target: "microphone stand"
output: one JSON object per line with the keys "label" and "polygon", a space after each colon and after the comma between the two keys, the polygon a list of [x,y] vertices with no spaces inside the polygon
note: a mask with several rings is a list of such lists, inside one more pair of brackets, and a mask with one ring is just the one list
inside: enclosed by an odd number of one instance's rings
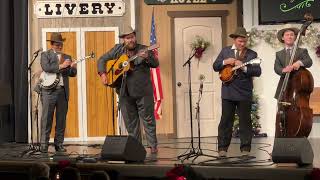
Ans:
{"label": "microphone stand", "polygon": [[198,157],[203,156],[217,158],[219,157],[215,156],[209,155],[203,153],[201,146],[201,138],[200,133],[201,135],[200,131],[201,133],[200,124],[200,102],[202,98],[203,84],[203,83],[202,81],[199,89],[199,91],[198,100],[196,104],[198,106],[194,109],[196,109],[196,116],[198,128],[198,148],[196,153],[193,157],[195,158],[192,160],[192,164]]}
{"label": "microphone stand", "polygon": [[189,97],[189,102],[190,120],[190,124],[191,140],[190,145],[191,143],[191,149],[182,154],[177,157],[177,159],[181,160],[182,162],[187,159],[194,158],[192,161],[192,163],[200,156],[205,156],[212,157],[216,158],[216,156],[207,155],[203,153],[201,147],[201,143],[200,138],[201,140],[200,133],[200,108],[199,104],[202,96],[202,87],[200,87],[199,94],[199,96],[196,109],[196,117],[198,121],[198,148],[195,148],[194,145],[193,127],[192,112],[192,96],[191,77],[191,59],[195,56],[196,52],[195,49],[193,53],[183,65],[184,68],[187,64],[188,66],[188,81],[189,93],[188,91]]}
{"label": "microphone stand", "polygon": [[[32,72],[31,73],[33,63],[34,63],[37,58],[39,54],[39,51],[38,51],[33,54],[33,57],[29,65],[28,66],[27,70],[29,75],[29,101],[30,109],[29,114],[30,112],[30,117],[31,135],[31,144],[29,148],[30,150],[34,150],[36,151],[40,150],[39,144],[34,145],[33,134],[33,123],[32,104]],[[37,137],[39,140],[38,133],[38,114],[37,109],[38,107],[36,107],[36,114],[37,120],[36,125],[37,123],[37,129],[36,134],[37,132]],[[38,100],[37,102],[37,106],[38,106]],[[39,100],[39,95],[38,98]]]}
{"label": "microphone stand", "polygon": [[190,120],[190,126],[191,138],[190,145],[191,143],[191,148],[188,153],[188,151],[178,156],[177,159],[181,160],[182,162],[186,159],[192,158],[193,157],[197,155],[196,151],[194,147],[193,133],[193,129],[192,112],[192,96],[191,79],[191,59],[195,56],[196,52],[197,51],[193,50],[194,51],[191,56],[190,55],[188,59],[183,65],[184,68],[187,64],[188,66],[188,82],[189,92],[188,90],[189,98],[189,102]]}

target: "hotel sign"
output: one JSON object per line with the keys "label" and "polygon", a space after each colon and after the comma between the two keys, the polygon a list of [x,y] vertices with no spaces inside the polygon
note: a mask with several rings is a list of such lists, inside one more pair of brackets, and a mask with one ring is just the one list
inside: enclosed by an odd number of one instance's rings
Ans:
{"label": "hotel sign", "polygon": [[144,0],[144,2],[148,5],[171,5],[188,4],[227,4],[232,2],[232,0]]}
{"label": "hotel sign", "polygon": [[38,18],[50,18],[73,17],[95,17],[116,16],[123,16],[125,12],[125,4],[123,1],[115,0],[102,0],[78,1],[72,0],[74,1],[37,1],[34,5],[34,12]]}

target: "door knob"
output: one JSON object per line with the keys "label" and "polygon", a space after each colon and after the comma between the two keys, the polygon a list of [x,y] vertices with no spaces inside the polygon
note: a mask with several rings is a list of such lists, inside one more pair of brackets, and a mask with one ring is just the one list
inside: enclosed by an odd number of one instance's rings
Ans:
{"label": "door knob", "polygon": [[182,85],[181,81],[180,83],[179,81],[177,84],[178,87],[181,87]]}

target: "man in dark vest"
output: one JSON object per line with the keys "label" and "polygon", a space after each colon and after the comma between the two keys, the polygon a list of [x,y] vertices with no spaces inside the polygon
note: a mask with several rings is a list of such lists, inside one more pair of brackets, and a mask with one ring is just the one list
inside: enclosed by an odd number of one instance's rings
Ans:
{"label": "man in dark vest", "polygon": [[150,73],[150,68],[156,68],[159,64],[152,51],[140,51],[146,48],[146,46],[137,43],[136,38],[136,33],[132,28],[128,27],[119,37],[123,40],[123,43],[117,44],[108,52],[99,58],[98,63],[98,71],[103,84],[107,84],[107,74],[112,72],[106,72],[106,64],[108,60],[113,60],[118,59],[121,55],[125,54],[131,57],[137,54],[138,56],[134,61],[133,69],[128,72],[126,78],[121,81],[117,84],[116,91],[119,96],[120,102],[120,108],[125,124],[127,130],[129,134],[141,142],[142,141],[140,128],[140,119],[142,120],[147,140],[148,145],[151,149],[151,153],[157,153],[156,121],[154,115],[154,103],[153,90]]}
{"label": "man in dark vest", "polygon": [[65,152],[66,150],[63,146],[64,138],[64,134],[66,126],[66,117],[68,109],[69,89],[69,77],[75,77],[77,72],[76,64],[72,62],[71,56],[66,54],[62,52],[63,44],[65,40],[60,33],[53,32],[49,40],[51,44],[51,48],[41,54],[40,63],[43,71],[47,73],[56,73],[59,78],[59,82],[54,88],[48,89],[41,88],[41,85],[38,84],[35,90],[41,93],[42,110],[41,125],[41,152],[46,153],[48,152],[48,146],[54,113],[54,110],[56,113],[56,122],[54,142],[55,150],[58,152]]}
{"label": "man in dark vest", "polygon": [[[241,143],[240,148],[242,155],[248,155],[251,149],[252,132],[251,109],[253,90],[253,76],[260,76],[261,72],[260,66],[247,65],[241,68],[240,70],[231,82],[223,83],[221,96],[222,100],[222,114],[218,129],[218,152],[220,157],[225,157],[232,137],[232,131],[236,109],[239,116],[240,136]],[[238,27],[235,32],[229,35],[233,40],[233,45],[223,48],[213,64],[213,69],[217,72],[221,71],[224,67],[224,66],[229,64],[238,66],[255,58],[257,58],[257,53],[250,49],[246,48],[247,38],[247,33],[245,29],[241,27]]]}

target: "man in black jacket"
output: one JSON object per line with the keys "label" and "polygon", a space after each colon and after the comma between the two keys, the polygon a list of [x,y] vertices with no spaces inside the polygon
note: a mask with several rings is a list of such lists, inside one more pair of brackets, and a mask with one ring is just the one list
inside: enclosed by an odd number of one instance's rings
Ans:
{"label": "man in black jacket", "polygon": [[142,51],[147,47],[136,42],[136,32],[131,28],[129,28],[118,37],[123,39],[123,43],[117,44],[108,52],[99,58],[98,63],[98,71],[103,84],[107,84],[106,62],[109,60],[113,60],[118,59],[121,55],[126,54],[129,58],[137,54],[138,56],[134,61],[133,69],[127,72],[127,77],[117,84],[116,91],[119,95],[121,112],[129,135],[134,137],[141,142],[142,141],[140,127],[140,118],[143,122],[144,128],[148,144],[151,149],[151,153],[157,153],[156,121],[154,115],[154,104],[153,89],[150,76],[150,68],[156,68],[159,64],[152,51]]}
{"label": "man in black jacket", "polygon": [[66,117],[68,109],[69,89],[69,77],[74,77],[77,73],[76,64],[71,62],[71,56],[63,53],[62,51],[64,38],[63,39],[61,34],[53,32],[51,36],[50,40],[46,40],[51,42],[51,48],[45,52],[44,51],[41,55],[40,63],[43,71],[47,73],[56,73],[59,77],[59,83],[54,87],[50,89],[44,89],[39,85],[37,85],[36,90],[37,92],[41,92],[42,109],[41,128],[41,150],[44,154],[48,152],[48,146],[54,113],[55,110],[56,114],[56,128],[54,140],[55,150],[58,152],[65,152],[66,150],[63,146],[65,127],[66,129]]}
{"label": "man in black jacket", "polygon": [[[256,76],[260,76],[261,72],[260,66],[247,65],[240,69],[234,79],[230,82],[222,84],[222,114],[218,130],[218,146],[219,156],[223,157],[226,156],[227,152],[232,136],[232,130],[236,108],[239,116],[240,132],[240,138],[241,142],[240,149],[243,155],[248,155],[251,149],[252,132],[251,109],[253,90],[253,82],[252,77]],[[247,33],[245,29],[240,26],[234,33],[229,35],[229,37],[233,38],[233,45],[223,48],[213,64],[213,69],[218,72],[222,70],[225,65],[240,65],[257,57],[257,53],[250,49],[246,48],[247,38]]]}

